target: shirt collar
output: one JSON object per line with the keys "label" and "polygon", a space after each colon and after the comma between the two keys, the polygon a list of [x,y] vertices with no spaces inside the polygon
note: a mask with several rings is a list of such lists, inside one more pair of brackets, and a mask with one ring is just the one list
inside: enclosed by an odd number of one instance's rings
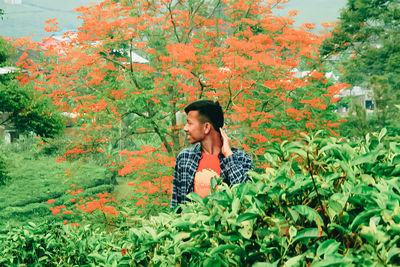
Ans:
{"label": "shirt collar", "polygon": [[193,148],[195,153],[201,155],[201,145],[202,144],[199,143],[195,144],[194,148]]}

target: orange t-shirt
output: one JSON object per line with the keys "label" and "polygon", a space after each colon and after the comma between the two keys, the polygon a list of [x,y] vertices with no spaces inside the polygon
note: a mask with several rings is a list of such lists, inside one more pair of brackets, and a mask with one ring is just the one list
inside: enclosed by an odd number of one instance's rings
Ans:
{"label": "orange t-shirt", "polygon": [[203,198],[209,195],[211,191],[211,177],[220,177],[221,173],[220,165],[220,161],[217,154],[206,154],[202,151],[202,157],[199,162],[198,168],[194,178],[194,192],[198,194]]}

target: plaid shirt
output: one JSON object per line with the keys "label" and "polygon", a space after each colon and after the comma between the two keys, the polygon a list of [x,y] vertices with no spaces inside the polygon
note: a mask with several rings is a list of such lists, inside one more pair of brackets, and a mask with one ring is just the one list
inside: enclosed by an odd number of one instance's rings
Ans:
{"label": "plaid shirt", "polygon": [[[194,190],[194,176],[197,171],[199,162],[202,156],[201,153],[201,144],[197,144],[189,148],[183,149],[177,156],[175,169],[173,177],[173,188],[171,205],[171,209],[178,205],[187,201],[186,195]],[[220,160],[221,176],[224,182],[230,185],[240,183],[246,182],[250,180],[246,173],[253,169],[251,157],[246,153],[235,148],[232,148],[233,155],[225,158],[221,151],[218,156]]]}

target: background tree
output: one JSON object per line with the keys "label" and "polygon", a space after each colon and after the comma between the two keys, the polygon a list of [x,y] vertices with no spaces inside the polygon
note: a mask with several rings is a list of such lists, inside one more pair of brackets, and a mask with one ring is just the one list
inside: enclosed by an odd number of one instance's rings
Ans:
{"label": "background tree", "polygon": [[[46,93],[60,110],[74,115],[75,127],[68,150],[64,153],[64,160],[85,159],[95,155],[101,163],[110,165],[111,170],[119,171],[120,175],[132,174],[149,180],[171,175],[175,156],[185,144],[182,110],[187,104],[197,99],[218,99],[225,108],[229,134],[233,137],[235,146],[239,146],[255,155],[261,154],[271,142],[294,138],[302,131],[312,132],[322,128],[330,128],[333,135],[339,125],[334,114],[327,112],[337,100],[335,96],[345,84],[338,84],[325,78],[324,67],[318,59],[317,49],[324,37],[310,33],[315,25],[309,24],[299,28],[293,27],[295,12],[289,12],[287,17],[275,17],[272,11],[285,1],[205,1],[194,0],[182,1],[111,1],[107,0],[89,7],[78,7],[83,24],[76,32],[64,33],[64,41],[46,47],[44,61],[33,61],[29,58],[22,58],[19,64],[27,69],[31,75],[20,76],[21,83],[31,83],[36,90]],[[50,19],[46,28],[49,32],[58,31],[56,19]],[[21,46],[41,46],[21,39],[14,44]],[[169,167],[149,174],[157,162]],[[137,54],[148,61],[137,61]]]}
{"label": "background tree", "polygon": [[366,109],[361,106],[355,99],[349,99],[350,103],[349,102],[349,107],[347,120],[348,120],[346,124],[341,128],[341,134],[346,137],[361,136],[366,136],[366,134],[371,132],[371,126],[367,119]]}
{"label": "background tree", "polygon": [[[54,137],[60,134],[64,128],[63,117],[59,112],[56,112],[48,97],[38,92],[28,85],[20,85],[15,76],[15,73],[0,75],[0,111],[5,115],[0,122],[1,126],[15,127],[19,133],[27,133],[32,132],[45,138]],[[16,54],[15,49],[10,45],[4,39],[0,38],[0,66],[14,66],[13,60]]]}
{"label": "background tree", "polygon": [[342,10],[339,22],[332,33],[331,37],[326,39],[320,49],[322,55],[329,57],[339,53],[343,67],[343,77],[345,82],[365,88],[372,88],[375,100],[376,120],[372,119],[371,124],[375,129],[387,126],[390,130],[391,134],[398,134],[398,128],[397,130],[390,126],[395,124],[397,109],[393,106],[400,101],[400,82],[399,75],[400,49],[398,45],[400,38],[400,7],[398,1],[394,0],[349,0],[346,8]]}

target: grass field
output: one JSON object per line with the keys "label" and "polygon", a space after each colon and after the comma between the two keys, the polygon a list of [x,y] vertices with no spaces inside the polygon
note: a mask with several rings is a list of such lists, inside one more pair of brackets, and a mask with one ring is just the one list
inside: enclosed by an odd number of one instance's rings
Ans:
{"label": "grass field", "polygon": [[[56,156],[48,156],[30,151],[14,151],[7,149],[3,145],[1,152],[8,160],[9,163],[8,168],[10,179],[5,185],[0,185],[0,232],[5,230],[5,225],[9,224],[13,227],[24,224],[29,221],[39,223],[48,220],[58,219],[51,214],[50,207],[53,206],[46,203],[49,199],[56,199],[55,205],[60,205],[68,203],[71,196],[65,192],[72,189],[71,185],[74,184],[76,189],[80,188],[84,189],[81,197],[93,196],[104,191],[112,192],[113,186],[105,183],[105,168],[89,163],[70,163],[66,162],[56,163]],[[71,174],[69,175],[64,172],[69,169]]]}
{"label": "grass field", "polygon": [[[33,40],[40,41],[44,36],[49,35],[43,29],[45,25],[45,21],[52,18],[58,18],[60,30],[76,29],[81,23],[77,18],[78,13],[72,10],[74,7],[88,5],[97,0],[69,0],[65,1],[57,0],[22,0],[22,5],[16,5],[6,4],[4,0],[0,0],[0,8],[4,9],[6,14],[3,20],[0,20],[0,36],[11,37],[32,36]],[[290,0],[283,11],[279,11],[280,14],[286,15],[288,10],[298,10],[297,25],[307,22],[318,24],[324,22],[328,22],[337,20],[340,9],[344,7],[347,0]],[[315,29],[320,31],[320,28]]]}

